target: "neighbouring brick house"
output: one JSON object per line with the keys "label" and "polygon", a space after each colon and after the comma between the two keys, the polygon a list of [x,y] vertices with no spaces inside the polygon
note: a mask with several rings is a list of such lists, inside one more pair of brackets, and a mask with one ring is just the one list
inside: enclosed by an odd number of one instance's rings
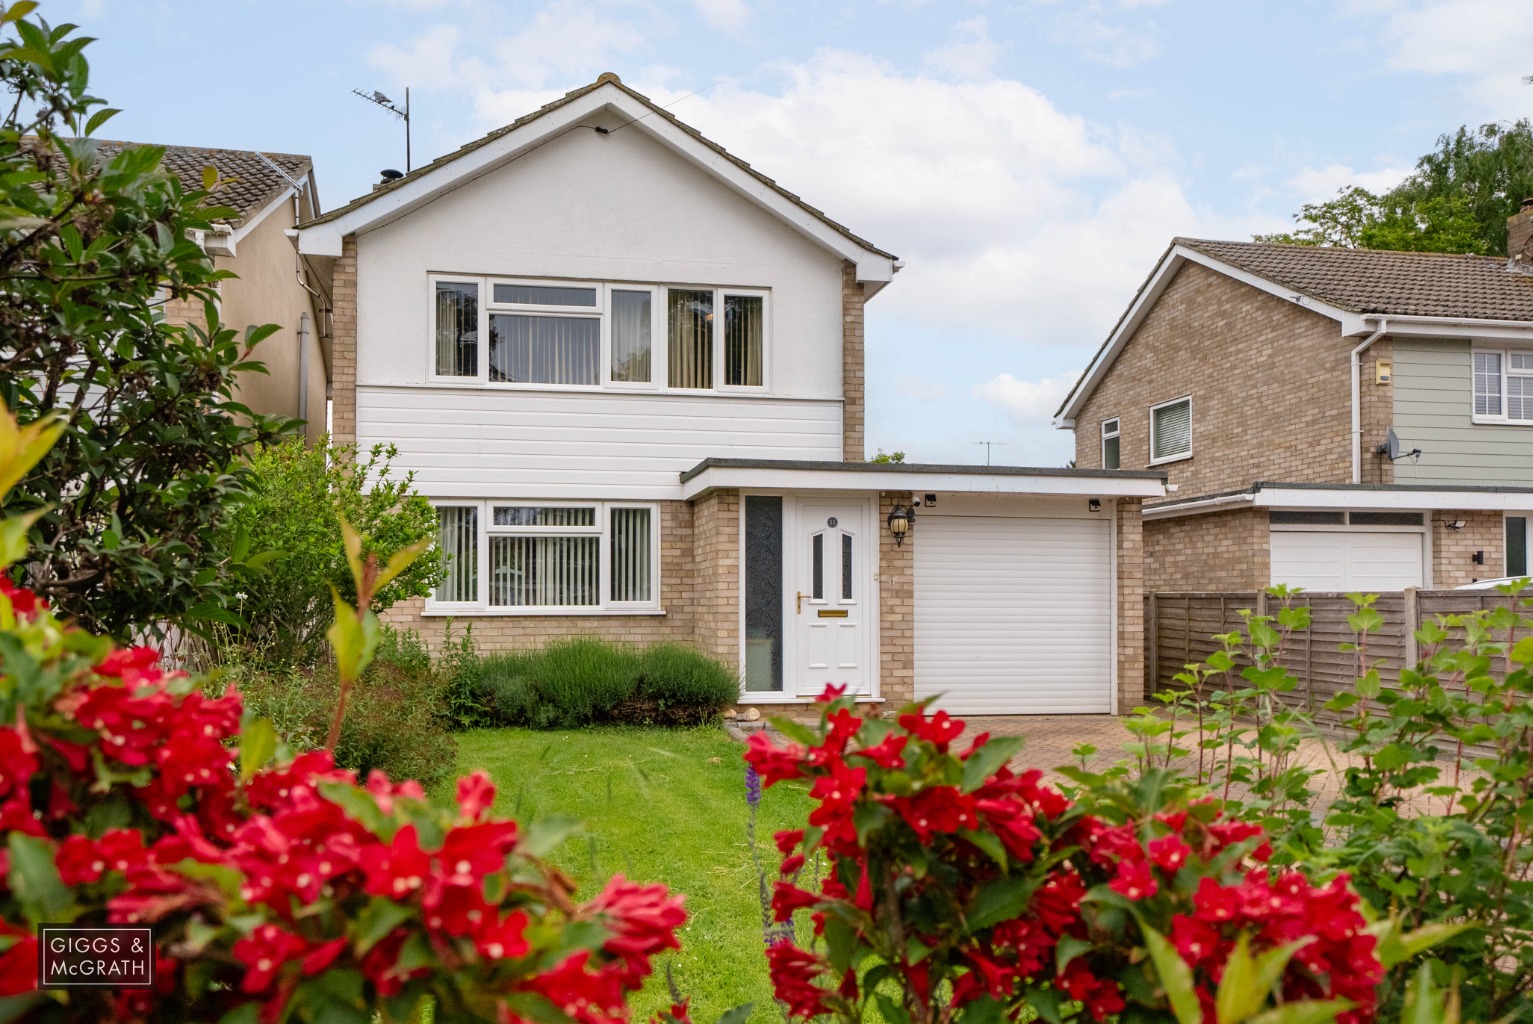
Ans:
{"label": "neighbouring brick house", "polygon": [[1528,571],[1529,523],[1533,518],[1533,274],[1528,253],[1533,203],[1508,223],[1513,259],[1184,239],[1174,240],[1058,412],[1057,425],[1075,432],[1077,466],[1158,469],[1167,472],[1169,499],[1144,505],[1145,583],[1150,591],[1252,590],[1280,582],[1323,591],[1375,591],[1454,586]]}
{"label": "neighbouring brick house", "polygon": [[804,705],[828,683],[846,683],[868,700],[897,702],[941,692],[947,707],[979,712],[1112,711],[1143,696],[1140,500],[1165,496],[1161,472],[867,464],[864,460],[864,304],[895,278],[896,258],[863,240],[606,74],[596,82],[300,228],[299,251],[334,275],[334,430],[339,441],[388,442],[438,510],[450,575],[432,597],[391,611],[392,619],[439,639],[448,620],[471,621],[483,647],[518,647],[579,633],[633,642],[683,640],[740,669],[743,704]]}
{"label": "neighbouring brick house", "polygon": [[[166,145],[162,166],[189,190],[204,189],[203,169],[213,167],[220,179],[213,201],[232,209],[235,215],[198,239],[218,269],[235,274],[217,283],[219,316],[225,325],[242,332],[249,326],[276,322],[281,329],[258,344],[251,358],[266,365],[267,373],[246,372],[237,378],[235,397],[254,411],[304,420],[307,440],[316,442],[326,431],[329,359],[328,280],[300,258],[289,235],[301,221],[312,219],[320,212],[311,159],[304,155]],[[172,300],[165,311],[171,320],[201,324],[205,316],[199,304]],[[98,144],[103,158],[138,143],[103,141]]]}

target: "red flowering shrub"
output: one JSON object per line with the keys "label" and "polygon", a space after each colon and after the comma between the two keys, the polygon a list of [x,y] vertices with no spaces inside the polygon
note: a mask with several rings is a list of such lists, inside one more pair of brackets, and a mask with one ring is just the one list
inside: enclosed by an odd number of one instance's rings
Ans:
{"label": "red flowering shrub", "polygon": [[[858,718],[849,699],[827,690],[819,729],[777,722],[791,742],[780,748],[758,733],[745,757],[766,784],[805,779],[816,802],[806,830],[778,833],[783,875],[772,896],[777,921],[807,910],[814,937],[811,943],[780,942],[767,951],[775,992],[792,1016],[860,1020],[871,1002],[888,1024],[930,1024],[962,1018],[993,1022],[1030,1008],[1049,1022],[1074,1016],[1230,1024],[1283,1005],[1290,1019],[1358,1024],[1371,1018],[1382,969],[1374,937],[1343,874],[1320,887],[1299,871],[1273,871],[1266,862],[1271,850],[1260,827],[1225,818],[1212,800],[1190,800],[1155,777],[1088,790],[1087,807],[1042,784],[1037,770],[1014,774],[1006,765],[1017,744],[980,735],[960,746],[963,723],[913,704],[893,722]],[[826,871],[810,889],[792,883],[818,858]]]}

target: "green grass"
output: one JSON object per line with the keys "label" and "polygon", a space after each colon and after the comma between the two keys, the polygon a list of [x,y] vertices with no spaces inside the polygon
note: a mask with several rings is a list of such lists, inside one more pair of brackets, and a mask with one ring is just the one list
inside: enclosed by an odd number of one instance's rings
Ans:
{"label": "green grass", "polygon": [[[717,727],[691,729],[615,728],[568,731],[484,730],[459,734],[459,772],[484,768],[498,786],[495,812],[525,821],[561,813],[585,821],[585,833],[567,842],[554,860],[579,882],[581,896],[594,896],[608,876],[620,872],[638,881],[662,881],[685,896],[690,919],[681,936],[682,949],[663,958],[634,1005],[634,1020],[642,1021],[667,1004],[663,965],[668,961],[698,1023],[711,1024],[725,1009],[754,1001],[753,1024],[782,1020],[772,1000],[763,952],[757,878],[747,841],[747,809],[744,799],[742,748]],[[758,841],[770,879],[775,877],[776,852],[771,839],[776,830],[802,826],[810,805],[805,788],[788,782],[765,792],[759,812]]]}

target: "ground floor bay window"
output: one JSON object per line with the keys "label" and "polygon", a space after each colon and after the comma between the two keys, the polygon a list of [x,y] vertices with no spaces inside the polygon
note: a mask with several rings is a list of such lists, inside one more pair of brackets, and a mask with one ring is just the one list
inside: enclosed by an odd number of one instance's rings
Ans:
{"label": "ground floor bay window", "polygon": [[658,511],[655,505],[593,502],[530,503],[509,501],[443,501],[436,503],[439,519],[438,547],[447,559],[448,574],[428,603],[428,610],[447,612],[538,613],[640,612],[658,610]]}

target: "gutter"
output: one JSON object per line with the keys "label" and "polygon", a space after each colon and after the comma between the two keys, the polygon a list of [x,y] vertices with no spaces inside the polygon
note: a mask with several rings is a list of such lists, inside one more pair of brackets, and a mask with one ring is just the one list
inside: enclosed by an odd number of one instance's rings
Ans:
{"label": "gutter", "polygon": [[1228,507],[1232,508],[1252,504],[1255,500],[1255,493],[1248,491],[1185,502],[1158,506],[1144,507],[1142,513],[1144,519],[1161,518]]}
{"label": "gutter", "polygon": [[1352,437],[1351,452],[1352,472],[1351,483],[1361,483],[1362,451],[1362,433],[1360,399],[1360,355],[1387,331],[1388,318],[1378,318],[1375,330],[1350,352],[1351,396],[1351,415]]}

